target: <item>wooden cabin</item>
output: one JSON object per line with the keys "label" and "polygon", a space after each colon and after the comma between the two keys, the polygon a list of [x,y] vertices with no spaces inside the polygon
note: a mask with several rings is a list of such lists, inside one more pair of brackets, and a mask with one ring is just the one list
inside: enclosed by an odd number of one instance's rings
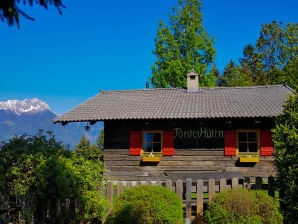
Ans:
{"label": "wooden cabin", "polygon": [[282,106],[288,94],[292,94],[292,89],[283,85],[240,87],[225,87],[203,88],[198,87],[198,75],[192,72],[187,75],[187,88],[170,88],[144,89],[113,91],[103,91],[72,110],[54,120],[63,124],[70,122],[89,122],[93,124],[99,121],[104,121],[104,161],[106,170],[105,175],[108,179],[117,180],[174,180],[187,178],[198,179],[242,177],[266,177],[276,174],[274,163],[274,149],[271,130],[274,126],[274,117],[282,113]]}

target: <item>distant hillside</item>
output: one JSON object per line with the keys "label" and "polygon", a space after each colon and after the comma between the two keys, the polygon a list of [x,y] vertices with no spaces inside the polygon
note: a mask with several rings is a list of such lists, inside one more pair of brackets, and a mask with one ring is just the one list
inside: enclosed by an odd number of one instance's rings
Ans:
{"label": "distant hillside", "polygon": [[23,135],[21,134],[35,135],[39,129],[43,129],[45,131],[49,130],[53,132],[57,140],[62,141],[64,145],[69,145],[72,150],[75,145],[79,143],[83,134],[89,135],[88,136],[93,143],[95,142],[103,126],[102,122],[99,122],[94,125],[90,126],[90,129],[87,133],[85,130],[86,123],[70,123],[64,126],[60,124],[53,124],[53,119],[57,116],[51,109],[47,103],[36,98],[32,99],[27,99],[22,101],[14,100],[9,100],[5,102],[0,102],[0,142],[7,142],[14,136]]}

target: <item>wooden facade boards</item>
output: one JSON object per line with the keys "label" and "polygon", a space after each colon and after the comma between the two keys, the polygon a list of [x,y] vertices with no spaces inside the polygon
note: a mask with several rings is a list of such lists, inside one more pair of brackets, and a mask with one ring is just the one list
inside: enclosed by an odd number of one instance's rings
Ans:
{"label": "wooden facade boards", "polygon": [[[231,138],[230,134],[239,130],[258,130],[259,133],[270,130],[274,125],[272,119],[253,120],[255,119],[231,119],[227,120],[223,119],[187,120],[149,120],[105,121],[105,143],[104,158],[106,169],[106,178],[114,180],[163,180],[170,179],[174,180],[186,178],[200,179],[221,178],[246,177],[260,176],[267,177],[276,173],[273,163],[274,159],[272,155],[257,155],[258,161],[240,161],[240,156],[235,152],[234,154],[226,153],[225,149],[227,138]],[[174,151],[173,155],[167,156],[161,156],[158,161],[143,161],[141,152],[142,144],[142,132],[157,130],[168,133],[172,131],[174,140]],[[137,146],[133,145],[134,152],[136,147],[139,153],[133,153],[131,151],[131,142],[136,140],[131,138],[137,138]]]}

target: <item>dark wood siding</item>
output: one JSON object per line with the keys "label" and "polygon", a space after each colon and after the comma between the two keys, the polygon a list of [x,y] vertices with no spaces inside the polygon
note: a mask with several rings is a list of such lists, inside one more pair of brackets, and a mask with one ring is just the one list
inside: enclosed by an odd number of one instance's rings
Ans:
{"label": "dark wood siding", "polygon": [[[274,157],[270,156],[260,156],[260,161],[257,163],[238,163],[238,156],[224,156],[224,138],[221,137],[221,131],[240,129],[270,129],[273,125],[270,120],[265,120],[260,123],[253,120],[237,120],[229,121],[215,120],[158,120],[144,121],[105,121],[105,141],[104,158],[106,169],[105,175],[108,179],[121,180],[149,180],[184,179],[188,177],[195,179],[198,178],[240,177],[238,176],[253,177],[259,176],[266,177],[276,174],[273,164]],[[148,163],[141,163],[141,156],[130,156],[130,138],[129,131],[154,130],[160,130],[167,131],[179,128],[185,132],[181,138],[176,135],[175,142],[175,149],[174,156],[163,156],[160,162],[152,164]],[[207,135],[204,137],[198,138],[201,132]],[[210,136],[213,130],[213,137]]]}

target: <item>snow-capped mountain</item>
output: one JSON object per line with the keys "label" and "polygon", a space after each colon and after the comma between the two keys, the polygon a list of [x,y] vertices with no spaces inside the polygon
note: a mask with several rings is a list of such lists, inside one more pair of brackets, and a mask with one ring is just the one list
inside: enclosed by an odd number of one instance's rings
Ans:
{"label": "snow-capped mountain", "polygon": [[35,98],[31,99],[25,99],[21,101],[17,100],[9,100],[4,102],[0,102],[0,110],[4,110],[14,112],[14,113],[19,115],[23,113],[35,113],[47,111],[51,111],[51,109],[47,103],[38,99],[39,98]]}
{"label": "snow-capped mountain", "polygon": [[36,98],[31,99],[26,99],[21,101],[15,100],[9,100],[4,102],[0,102],[0,146],[2,142],[8,142],[12,137],[21,135],[25,134],[30,135],[36,135],[41,128],[45,131],[51,131],[55,136],[56,140],[63,142],[64,145],[69,145],[72,150],[80,141],[81,137],[86,134],[93,144],[95,142],[103,126],[100,122],[94,125],[90,126],[90,131],[86,132],[85,129],[86,123],[71,123],[64,126],[60,124],[54,124],[53,119],[58,116],[52,111],[49,105],[45,102]]}

